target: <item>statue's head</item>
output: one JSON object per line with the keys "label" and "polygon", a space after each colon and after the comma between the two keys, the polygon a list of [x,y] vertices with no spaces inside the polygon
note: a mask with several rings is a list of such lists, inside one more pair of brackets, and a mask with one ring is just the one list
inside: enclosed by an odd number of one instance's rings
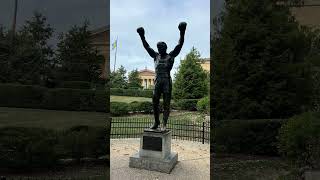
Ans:
{"label": "statue's head", "polygon": [[158,42],[157,44],[158,52],[161,54],[166,54],[167,46],[165,42]]}

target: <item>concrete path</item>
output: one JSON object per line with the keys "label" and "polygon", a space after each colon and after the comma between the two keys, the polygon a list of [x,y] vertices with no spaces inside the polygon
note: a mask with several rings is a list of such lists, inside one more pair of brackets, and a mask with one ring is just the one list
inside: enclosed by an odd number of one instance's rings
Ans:
{"label": "concrete path", "polygon": [[162,173],[153,171],[143,170],[133,168],[129,168],[129,157],[134,153],[138,152],[139,148],[139,139],[112,139],[110,143],[111,156],[110,163],[110,168],[111,180],[181,180],[210,180],[210,151],[209,144],[202,144],[201,142],[197,142],[178,140],[172,140],[172,151],[177,152],[178,154],[178,163],[170,174]]}

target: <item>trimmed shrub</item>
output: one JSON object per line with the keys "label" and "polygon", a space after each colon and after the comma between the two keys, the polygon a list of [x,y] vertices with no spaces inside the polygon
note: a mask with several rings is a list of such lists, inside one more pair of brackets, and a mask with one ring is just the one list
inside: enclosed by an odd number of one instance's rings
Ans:
{"label": "trimmed shrub", "polygon": [[201,112],[208,113],[209,113],[210,107],[209,101],[209,97],[207,96],[205,97],[200,99],[197,103],[197,110]]}
{"label": "trimmed shrub", "polygon": [[139,105],[140,110],[144,113],[149,114],[153,112],[153,106],[152,102],[146,101],[142,101],[144,102],[140,102]]}
{"label": "trimmed shrub", "polygon": [[95,91],[88,90],[74,89],[63,89],[57,88],[59,89],[48,89],[48,90],[45,95],[44,100],[44,107],[48,109],[69,110],[90,110],[94,109],[94,93]]}
{"label": "trimmed shrub", "polygon": [[129,112],[129,107],[128,103],[120,102],[111,102],[110,105],[110,111],[111,115],[116,116],[127,115]]}
{"label": "trimmed shrub", "polygon": [[81,159],[82,158],[89,157],[93,158],[97,158],[103,155],[106,155],[108,146],[106,139],[106,128],[102,127],[95,127],[83,126],[79,125],[81,126],[75,126],[61,133],[60,140],[61,147],[63,148],[63,152],[62,156],[65,157],[70,157],[75,158],[79,163]]}
{"label": "trimmed shrub", "polygon": [[265,119],[259,119],[257,120],[229,120],[217,121],[214,130],[212,139],[213,143],[214,151],[224,153],[239,153],[255,155],[269,155],[273,156],[275,155],[279,155],[277,148],[278,141],[277,136],[278,136],[278,132],[281,126],[286,120]]}
{"label": "trimmed shrub", "polygon": [[146,90],[139,89],[135,89],[129,88],[131,89],[115,88],[110,88],[110,95],[125,96],[142,97],[147,97],[151,98],[153,94],[153,90],[152,90],[144,89]]}
{"label": "trimmed shrub", "polygon": [[110,110],[109,106],[110,102],[109,94],[105,91],[107,90],[96,90],[94,96],[94,101],[93,99],[95,110],[95,111],[104,112],[109,112]]}
{"label": "trimmed shrub", "polygon": [[34,128],[12,127],[6,127],[0,129],[0,167],[5,168],[19,168],[24,169],[39,168],[48,168],[57,165],[58,161],[58,157],[57,150],[56,146],[58,141],[55,131],[42,128]]}
{"label": "trimmed shrub", "polygon": [[14,84],[0,84],[0,106],[12,107],[23,108],[41,108],[42,104],[42,99],[46,90],[46,88],[45,87],[37,86],[26,85]]}
{"label": "trimmed shrub", "polygon": [[174,101],[176,102],[173,104],[173,108],[176,109],[181,110],[196,111],[197,109],[197,105],[198,99],[179,99]]}
{"label": "trimmed shrub", "polygon": [[136,101],[132,101],[134,102],[130,102],[129,105],[129,111],[134,112],[140,112],[141,111],[140,106],[140,102]]}
{"label": "trimmed shrub", "polygon": [[65,81],[61,82],[61,83],[59,87],[62,88],[80,89],[90,89],[91,87],[91,86],[90,82],[84,81]]}
{"label": "trimmed shrub", "polygon": [[52,130],[41,128],[8,127],[0,128],[0,168],[18,169],[22,169],[26,170],[36,168],[51,168],[57,166],[59,163],[59,159],[64,159],[75,158],[80,162],[81,158],[85,158],[87,157],[96,159],[100,157],[108,154],[109,144],[107,137],[107,127],[97,127],[83,126],[79,125],[62,131]]}
{"label": "trimmed shrub", "polygon": [[36,108],[43,109],[64,110],[87,111],[96,111],[107,112],[109,109],[109,96],[107,91],[103,89],[94,90],[84,89],[77,89],[61,88],[51,89],[39,86],[24,85],[16,84],[0,84],[0,106],[10,107],[25,108]]}
{"label": "trimmed shrub", "polygon": [[289,160],[295,163],[300,166],[309,166],[313,168],[320,168],[320,112],[307,112],[300,115],[297,115],[289,119],[287,123],[282,126],[279,132],[279,150],[281,154]]}

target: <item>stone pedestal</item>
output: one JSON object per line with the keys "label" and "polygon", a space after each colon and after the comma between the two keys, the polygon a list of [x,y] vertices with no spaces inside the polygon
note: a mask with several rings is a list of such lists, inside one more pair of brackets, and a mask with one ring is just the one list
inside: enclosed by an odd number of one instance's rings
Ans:
{"label": "stone pedestal", "polygon": [[137,153],[130,157],[129,162],[129,167],[149,170],[162,172],[166,173],[170,173],[176,164],[178,159],[178,154],[174,152],[171,152],[171,131],[156,131],[146,129],[140,139],[140,149]]}

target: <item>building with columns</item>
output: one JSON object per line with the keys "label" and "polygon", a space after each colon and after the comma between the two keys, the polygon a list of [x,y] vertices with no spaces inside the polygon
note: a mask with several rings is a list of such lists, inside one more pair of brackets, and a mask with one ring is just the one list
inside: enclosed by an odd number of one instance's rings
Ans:
{"label": "building with columns", "polygon": [[[155,75],[155,71],[146,68],[144,69],[139,71],[139,76],[141,80],[141,84],[144,90],[145,89],[152,89],[154,87]],[[209,73],[210,73],[210,58],[204,58],[202,59],[200,64],[203,69]]]}
{"label": "building with columns", "polygon": [[141,80],[141,84],[144,89],[146,89],[153,88],[154,86],[155,76],[155,72],[152,70],[150,70],[146,68],[144,69],[139,71],[139,75]]}
{"label": "building with columns", "polygon": [[100,76],[103,79],[107,79],[109,78],[110,70],[109,65],[110,67],[110,55],[109,51],[110,45],[110,30],[109,26],[105,26],[91,31],[91,44],[92,44],[94,48],[96,48],[99,54],[103,55],[105,60],[103,64],[101,65],[102,67],[102,72]]}
{"label": "building with columns", "polygon": [[203,58],[202,60],[201,58],[201,63],[200,64],[203,69],[209,73],[210,73],[210,58]]}

